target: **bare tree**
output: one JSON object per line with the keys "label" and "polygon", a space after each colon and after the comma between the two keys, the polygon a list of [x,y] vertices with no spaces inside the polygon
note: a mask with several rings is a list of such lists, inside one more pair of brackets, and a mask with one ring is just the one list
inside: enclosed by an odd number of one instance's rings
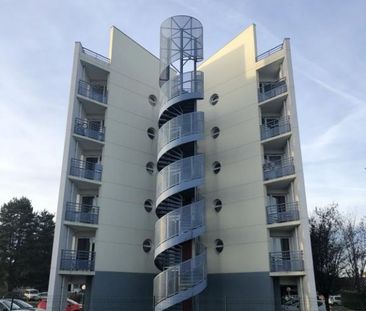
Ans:
{"label": "bare tree", "polygon": [[329,296],[335,289],[336,280],[340,277],[341,272],[344,266],[344,245],[341,232],[342,217],[338,210],[338,205],[334,203],[323,208],[316,208],[314,213],[310,219],[310,229],[315,278],[317,290],[324,295],[327,310],[330,311],[328,300]]}
{"label": "bare tree", "polygon": [[347,263],[345,271],[349,277],[353,279],[355,289],[360,293],[366,290],[365,278],[364,274],[366,266],[366,226],[365,219],[362,219],[358,224],[355,219],[347,218],[343,225],[343,237],[345,244],[345,251]]}

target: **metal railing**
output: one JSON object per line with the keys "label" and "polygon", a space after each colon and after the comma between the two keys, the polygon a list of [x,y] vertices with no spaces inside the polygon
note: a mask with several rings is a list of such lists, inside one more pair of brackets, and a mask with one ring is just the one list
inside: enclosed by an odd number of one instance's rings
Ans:
{"label": "metal railing", "polygon": [[87,119],[75,118],[74,129],[74,133],[83,136],[91,138],[96,140],[103,141],[104,141],[105,135],[105,128],[101,126],[101,122],[88,121]]}
{"label": "metal railing", "polygon": [[70,171],[70,175],[78,177],[83,178],[99,181],[101,181],[102,169],[102,165],[98,163],[89,162],[80,160],[78,159],[72,158],[71,160]]}
{"label": "metal railing", "polygon": [[267,211],[267,223],[270,224],[277,223],[281,223],[290,221],[299,220],[299,215],[298,202],[291,202],[287,203],[284,203],[272,205],[270,205],[266,207]]}
{"label": "metal railing", "polygon": [[295,168],[292,157],[288,158],[284,158],[280,160],[266,163],[263,166],[264,180],[268,180],[285,176],[291,175],[295,173]]}
{"label": "metal railing", "polygon": [[73,271],[94,271],[95,263],[95,252],[75,250],[62,250],[61,255],[60,270]]}
{"label": "metal railing", "polygon": [[167,166],[160,171],[157,176],[157,197],[161,195],[165,191],[171,188],[184,182],[188,182],[192,181],[196,179],[200,179],[204,177],[204,158],[203,154],[199,154],[194,156],[188,157],[177,161]]}
{"label": "metal railing", "polygon": [[198,93],[203,94],[203,82],[204,76],[203,72],[199,71],[193,72],[195,71],[189,71],[191,72],[186,72],[182,75],[178,75],[174,77],[163,85],[161,89],[167,98],[169,100],[175,97],[186,94]]}
{"label": "metal railing", "polygon": [[283,78],[273,83],[268,83],[267,82],[266,87],[269,87],[269,89],[265,91],[261,90],[258,91],[258,96],[259,102],[261,102],[277,96],[283,93],[287,92],[287,87],[286,80],[287,79]]}
{"label": "metal railing", "polygon": [[71,202],[67,202],[66,207],[65,220],[73,222],[77,222],[89,224],[98,224],[99,211],[99,207],[85,204]]}
{"label": "metal railing", "polygon": [[78,89],[78,94],[99,102],[106,104],[107,104],[107,91],[105,86],[97,85],[92,85],[89,83],[85,81],[81,80],[79,80]]}
{"label": "metal railing", "polygon": [[159,219],[155,224],[155,248],[166,241],[183,233],[191,231],[196,228],[201,227],[205,225],[205,211],[204,200],[201,200],[172,211],[167,214]]}
{"label": "metal railing", "polygon": [[172,119],[163,125],[159,130],[158,146],[158,150],[160,150],[165,146],[171,142],[178,139],[192,135],[197,134],[202,134],[204,130],[204,112],[192,112],[184,114]]}
{"label": "metal railing", "polygon": [[108,64],[110,63],[110,59],[106,57],[91,50],[84,47],[82,47],[82,51],[83,53],[93,57],[104,62],[108,63]]}
{"label": "metal railing", "polygon": [[283,49],[283,43],[279,44],[279,45],[274,47],[269,50],[266,50],[268,51],[262,53],[257,56],[256,55],[256,59],[257,63],[258,61],[263,59]]}
{"label": "metal railing", "polygon": [[207,277],[207,258],[206,251],[203,251],[202,253],[194,257],[175,266],[170,267],[159,274],[154,278],[154,304],[156,305],[167,298],[192,288],[205,281]]}
{"label": "metal railing", "polygon": [[263,140],[283,134],[291,131],[290,117],[289,116],[282,118],[279,120],[268,123],[264,125],[261,125],[261,139]]}
{"label": "metal railing", "polygon": [[283,272],[300,271],[304,271],[304,267],[303,252],[301,251],[283,251],[281,252],[271,252],[270,255],[270,266],[271,272]]}

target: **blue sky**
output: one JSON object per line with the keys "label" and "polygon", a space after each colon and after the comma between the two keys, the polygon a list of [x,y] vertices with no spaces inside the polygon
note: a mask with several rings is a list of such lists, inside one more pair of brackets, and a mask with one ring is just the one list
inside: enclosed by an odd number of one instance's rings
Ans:
{"label": "blue sky", "polygon": [[366,2],[362,0],[349,1],[298,1],[194,0],[149,1],[145,0],[107,1],[68,1],[31,0],[25,1],[0,0],[0,36],[1,40],[0,57],[0,129],[2,136],[0,159],[0,205],[14,197],[24,195],[31,199],[36,210],[46,209],[52,212],[56,210],[65,131],[74,42],[81,41],[83,45],[107,56],[110,26],[114,25],[158,56],[160,23],[170,15],[187,14],[196,17],[203,23],[205,34],[205,56],[209,56],[250,24],[256,22],[259,53],[280,44],[285,36],[291,38],[293,64],[308,206],[310,211],[316,206],[323,206],[332,202],[338,202],[342,210],[356,216],[366,215],[366,81],[364,77],[366,70],[365,54],[366,50]]}

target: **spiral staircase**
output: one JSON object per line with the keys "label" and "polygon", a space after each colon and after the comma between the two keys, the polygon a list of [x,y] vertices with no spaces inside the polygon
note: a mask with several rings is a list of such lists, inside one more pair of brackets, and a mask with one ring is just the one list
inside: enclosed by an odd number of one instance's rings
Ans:
{"label": "spiral staircase", "polygon": [[[196,101],[203,98],[203,73],[196,70],[196,63],[203,59],[203,32],[201,23],[194,18],[187,16],[175,16],[163,21],[161,28],[160,66],[160,82],[162,102],[159,115],[158,154],[157,161],[156,214],[159,218],[155,225],[155,238],[154,263],[161,272],[154,278],[154,305],[155,311],[166,310],[175,310],[188,311],[194,310],[194,297],[204,290],[207,285],[206,251],[204,246],[200,243],[200,236],[205,230],[205,210],[204,201],[199,194],[199,189],[204,181],[204,155],[197,153],[197,141],[203,139],[204,125],[204,114],[196,110]],[[189,71],[184,70],[189,67]]]}

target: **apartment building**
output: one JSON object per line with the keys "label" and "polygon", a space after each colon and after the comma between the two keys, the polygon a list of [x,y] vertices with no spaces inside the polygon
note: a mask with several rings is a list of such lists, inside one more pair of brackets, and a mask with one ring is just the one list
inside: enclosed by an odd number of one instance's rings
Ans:
{"label": "apartment building", "polygon": [[86,310],[279,310],[288,299],[298,300],[300,310],[317,310],[310,242],[289,40],[262,54],[257,54],[255,25],[251,25],[212,56],[204,60],[203,27],[197,19],[186,16],[174,16],[163,22],[161,28],[161,50],[159,59],[115,27],[111,27],[109,55],[105,57],[87,49],[77,42],[75,46],[66,136],[49,287],[48,310],[64,310],[68,293],[81,286],[84,292],[83,303]]}

